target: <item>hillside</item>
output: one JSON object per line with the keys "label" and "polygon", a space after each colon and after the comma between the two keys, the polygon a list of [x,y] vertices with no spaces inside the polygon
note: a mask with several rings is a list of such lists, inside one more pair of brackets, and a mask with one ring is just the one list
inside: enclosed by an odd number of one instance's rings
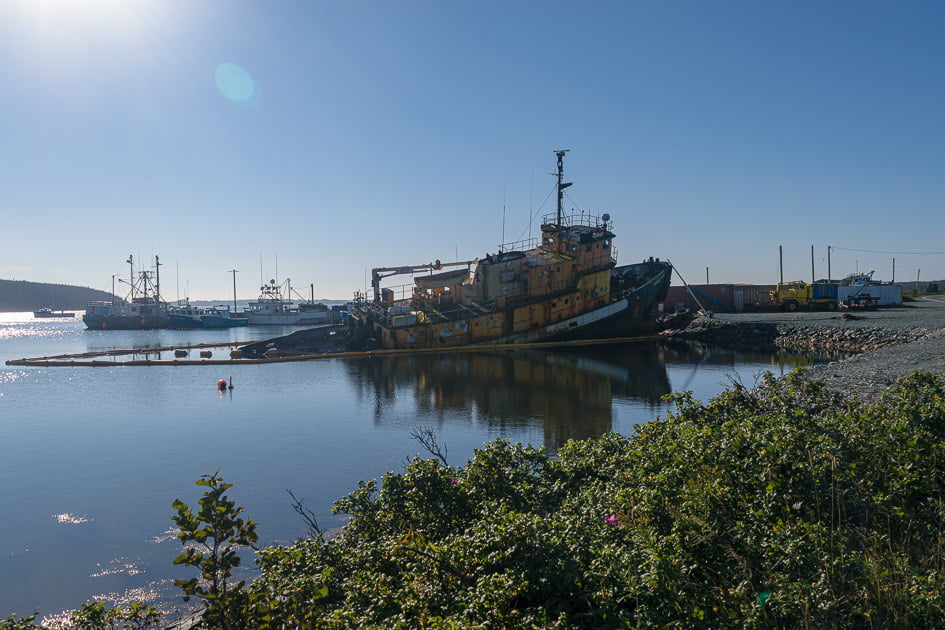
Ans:
{"label": "hillside", "polygon": [[90,300],[112,300],[112,295],[106,292],[84,287],[23,281],[0,280],[0,312],[32,311],[40,308],[47,307],[57,310],[63,309],[78,310],[84,309]]}

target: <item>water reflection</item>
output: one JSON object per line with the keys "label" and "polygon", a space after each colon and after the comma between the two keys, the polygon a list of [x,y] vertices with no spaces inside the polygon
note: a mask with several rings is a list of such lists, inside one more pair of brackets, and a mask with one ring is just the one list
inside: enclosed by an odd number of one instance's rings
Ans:
{"label": "water reflection", "polygon": [[388,417],[385,411],[398,402],[411,401],[419,415],[442,418],[448,412],[456,411],[500,431],[529,425],[541,428],[546,448],[555,449],[567,440],[596,436],[612,429],[612,404],[614,395],[657,404],[671,387],[656,343],[553,352],[534,350],[530,351],[386,357],[358,360],[345,363],[357,396],[373,402],[375,423],[384,422]]}
{"label": "water reflection", "polygon": [[663,396],[673,391],[667,369],[670,365],[689,375],[674,388],[684,391],[700,369],[729,368],[734,376],[740,367],[749,365],[781,375],[797,367],[808,366],[837,357],[801,355],[791,353],[733,350],[683,342],[663,343],[654,342],[550,351],[484,352],[373,358],[348,361],[344,364],[357,396],[372,405],[376,425],[391,421],[390,408],[407,405],[418,417],[433,418],[441,422],[448,417],[462,417],[504,433],[525,427],[540,429],[545,447],[552,451],[568,440],[595,437],[614,429],[614,399],[625,399],[655,410],[663,408]]}

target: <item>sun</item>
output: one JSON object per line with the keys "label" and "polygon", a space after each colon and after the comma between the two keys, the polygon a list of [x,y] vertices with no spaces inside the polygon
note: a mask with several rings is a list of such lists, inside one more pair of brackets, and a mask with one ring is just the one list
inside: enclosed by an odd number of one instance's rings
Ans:
{"label": "sun", "polygon": [[144,14],[152,12],[159,6],[158,2],[147,0],[24,0],[7,3],[17,8],[27,20],[49,25],[71,25],[73,29],[92,28],[118,28],[131,25],[140,20]]}
{"label": "sun", "polygon": [[81,54],[89,49],[118,46],[121,50],[140,45],[143,38],[158,25],[171,2],[165,3],[160,0],[0,0],[0,18],[15,23],[16,31],[31,54],[43,57],[60,57]]}

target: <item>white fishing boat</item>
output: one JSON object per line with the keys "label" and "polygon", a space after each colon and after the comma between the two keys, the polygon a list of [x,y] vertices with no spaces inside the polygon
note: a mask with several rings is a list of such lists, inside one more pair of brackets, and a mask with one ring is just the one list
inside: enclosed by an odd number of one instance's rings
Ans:
{"label": "white fishing boat", "polygon": [[274,279],[260,288],[260,295],[258,299],[250,302],[244,312],[249,325],[290,325],[309,326],[323,324],[329,322],[329,309],[327,305],[304,300],[297,304],[291,299],[291,288],[289,278],[283,283],[278,285]]}

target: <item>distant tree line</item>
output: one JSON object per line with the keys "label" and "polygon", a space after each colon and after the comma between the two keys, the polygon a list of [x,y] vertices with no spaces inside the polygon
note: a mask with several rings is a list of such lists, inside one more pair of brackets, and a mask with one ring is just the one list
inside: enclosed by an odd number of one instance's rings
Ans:
{"label": "distant tree line", "polygon": [[31,311],[46,307],[56,310],[79,309],[84,309],[89,301],[96,300],[111,300],[113,296],[109,293],[85,287],[67,285],[8,280],[0,280],[0,312]]}

